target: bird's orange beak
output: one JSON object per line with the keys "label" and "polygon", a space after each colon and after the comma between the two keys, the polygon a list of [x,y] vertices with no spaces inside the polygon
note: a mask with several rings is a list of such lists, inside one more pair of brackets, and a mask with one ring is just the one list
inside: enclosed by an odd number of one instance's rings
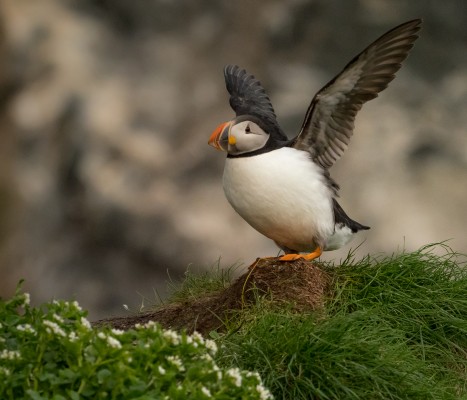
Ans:
{"label": "bird's orange beak", "polygon": [[214,130],[209,139],[208,144],[217,149],[223,151],[227,151],[229,142],[229,133],[231,125],[231,122],[226,122],[221,124]]}

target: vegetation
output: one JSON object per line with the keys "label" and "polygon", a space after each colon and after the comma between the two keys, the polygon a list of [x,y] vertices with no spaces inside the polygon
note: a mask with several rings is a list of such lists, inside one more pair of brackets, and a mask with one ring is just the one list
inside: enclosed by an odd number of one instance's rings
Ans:
{"label": "vegetation", "polygon": [[462,257],[447,249],[444,256],[434,255],[434,246],[427,246],[419,251],[375,259],[368,257],[356,262],[351,256],[338,268],[326,266],[333,279],[332,290],[322,313],[306,315],[279,310],[263,301],[243,316],[246,321],[236,333],[220,337],[222,351],[216,357],[223,366],[234,366],[258,371],[277,399],[337,399],[458,399],[467,397],[467,270],[460,260]]}
{"label": "vegetation", "polygon": [[[351,255],[338,267],[325,263],[320,265],[332,279],[322,309],[299,314],[294,307],[275,303],[271,297],[257,292],[255,305],[231,312],[224,333],[212,331],[209,338],[164,330],[152,323],[123,332],[106,328],[90,328],[86,315],[75,302],[52,302],[41,308],[29,307],[26,295],[19,291],[13,299],[0,303],[0,399],[92,398],[171,399],[239,399],[270,398],[268,388],[276,399],[467,399],[467,270],[464,257],[441,245],[432,245],[415,252],[357,260]],[[194,275],[189,271],[171,301],[184,302],[211,294],[228,286],[231,274],[215,268],[212,274]],[[444,256],[435,254],[444,248]]]}
{"label": "vegetation", "polygon": [[198,334],[189,335],[161,329],[158,325],[152,322],[125,332],[108,328],[92,328],[84,312],[76,302],[53,301],[40,308],[29,307],[29,295],[18,291],[12,299],[0,302],[0,399],[51,399],[55,400],[72,399],[177,399],[268,399],[271,395],[262,385],[257,373],[241,371],[237,368],[219,368],[213,358],[217,350],[215,342]]}
{"label": "vegetation", "polygon": [[222,268],[220,264],[220,259],[219,261],[206,270],[198,271],[195,274],[189,267],[186,272],[183,281],[177,282],[170,280],[169,287],[172,292],[170,299],[170,302],[176,302],[189,301],[198,298],[207,296],[218,292],[230,286],[234,271],[239,268],[240,264],[235,264],[227,268]]}

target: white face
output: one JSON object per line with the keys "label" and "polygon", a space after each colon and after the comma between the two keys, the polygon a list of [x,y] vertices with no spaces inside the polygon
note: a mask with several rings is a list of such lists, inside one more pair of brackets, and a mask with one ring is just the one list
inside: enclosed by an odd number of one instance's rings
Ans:
{"label": "white face", "polygon": [[264,147],[269,138],[270,135],[263,131],[256,123],[249,121],[243,121],[230,128],[229,136],[228,153],[234,155],[255,151]]}

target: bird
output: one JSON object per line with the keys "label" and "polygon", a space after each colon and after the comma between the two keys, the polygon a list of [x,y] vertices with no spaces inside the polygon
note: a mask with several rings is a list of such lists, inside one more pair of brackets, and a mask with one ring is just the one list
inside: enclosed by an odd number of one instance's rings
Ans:
{"label": "bird", "polygon": [[260,82],[245,70],[236,65],[227,65],[224,69],[226,88],[230,95],[229,103],[235,114],[235,118],[218,126],[211,135],[207,144],[227,153],[223,176],[223,187],[226,198],[235,211],[250,225],[261,234],[274,241],[285,253],[277,259],[281,261],[312,260],[321,256],[322,252],[336,250],[346,245],[357,232],[371,228],[351,219],[337,201],[339,186],[331,177],[329,170],[343,154],[353,134],[356,114],[366,102],[377,97],[391,82],[417,40],[422,20],[414,19],[389,30],[352,59],[344,68],[313,97],[305,115],[300,131],[296,137],[289,139],[280,126],[270,100]]}

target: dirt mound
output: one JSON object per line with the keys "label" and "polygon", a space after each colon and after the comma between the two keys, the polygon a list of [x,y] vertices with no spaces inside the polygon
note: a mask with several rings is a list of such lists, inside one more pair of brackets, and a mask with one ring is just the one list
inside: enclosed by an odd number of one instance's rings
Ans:
{"label": "dirt mound", "polygon": [[185,329],[189,332],[197,331],[203,334],[208,333],[213,330],[222,330],[226,319],[232,311],[239,310],[252,304],[260,293],[266,295],[274,302],[291,304],[295,311],[300,312],[316,310],[322,307],[325,294],[330,282],[329,276],[315,263],[303,260],[298,260],[291,262],[281,262],[274,258],[256,260],[245,273],[224,290],[208,296],[181,303],[175,303],[162,306],[153,311],[139,314],[134,316],[112,318],[96,321],[95,326],[109,325],[119,329],[129,329],[138,323],[143,324],[149,321],[158,321],[164,328]]}

